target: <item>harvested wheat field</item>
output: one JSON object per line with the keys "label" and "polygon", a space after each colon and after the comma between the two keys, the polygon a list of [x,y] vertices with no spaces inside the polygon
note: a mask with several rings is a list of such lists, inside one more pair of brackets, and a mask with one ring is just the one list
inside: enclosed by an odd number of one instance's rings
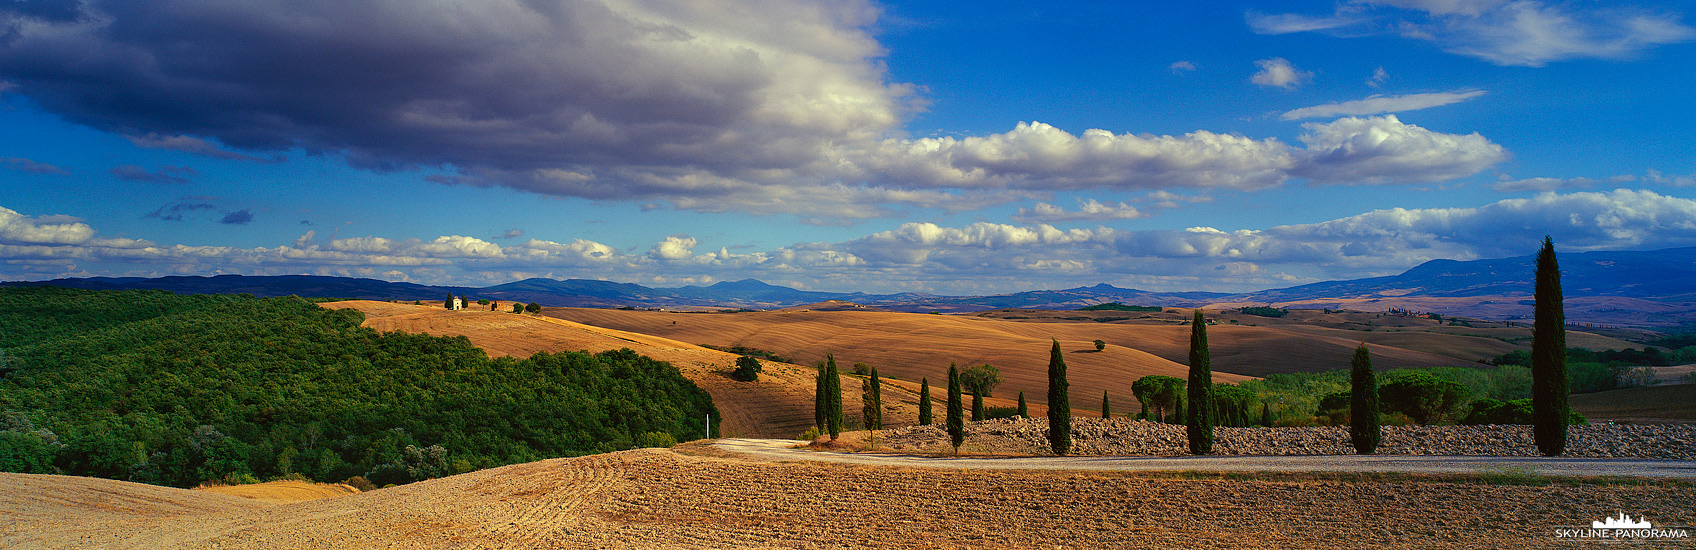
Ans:
{"label": "harvested wheat field", "polygon": [[[719,433],[728,437],[794,437],[813,425],[814,368],[762,360],[763,371],[756,382],[739,382],[728,377],[738,356],[673,339],[587,325],[546,316],[470,310],[452,311],[437,305],[417,305],[372,301],[327,302],[324,307],[357,309],[366,315],[363,325],[381,331],[397,331],[445,336],[464,336],[491,356],[528,356],[537,352],[602,351],[626,348],[676,366],[682,374],[711,395],[722,418]],[[918,384],[887,383],[885,405],[887,417],[917,421]],[[844,403],[857,407],[861,390],[858,379],[845,375],[842,385]]]}
{"label": "harvested wheat field", "polygon": [[235,497],[105,480],[0,473],[0,547],[178,549],[745,548],[1546,548],[1554,545],[1553,528],[1578,525],[1623,511],[1653,518],[1657,525],[1696,525],[1696,488],[1671,484],[1519,486],[1403,476],[1372,480],[1346,476],[1161,474],[956,470],[752,461],[704,446],[686,445],[674,450],[648,449],[509,466],[339,498],[269,505]]}
{"label": "harvested wheat field", "polygon": [[282,503],[334,498],[359,493],[358,489],[345,484],[320,483],[283,480],[255,484],[233,485],[203,485],[192,490],[233,496],[267,502]]}

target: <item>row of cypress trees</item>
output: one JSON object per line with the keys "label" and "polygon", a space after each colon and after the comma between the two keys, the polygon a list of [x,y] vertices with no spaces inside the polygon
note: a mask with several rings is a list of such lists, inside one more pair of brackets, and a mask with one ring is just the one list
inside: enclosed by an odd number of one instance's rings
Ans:
{"label": "row of cypress trees", "polygon": [[[1532,351],[1534,437],[1542,455],[1557,456],[1564,452],[1569,412],[1565,359],[1564,310],[1557,263],[1551,237],[1546,237],[1536,260],[1535,311]],[[1351,416],[1350,439],[1358,454],[1374,454],[1382,439],[1378,389],[1369,351],[1363,341],[1351,357]],[[1048,369],[1049,386],[1048,397],[1049,441],[1053,454],[1064,455],[1071,453],[1071,418],[1066,367],[1058,341],[1054,339]],[[1214,403],[1213,388],[1205,318],[1198,308],[1191,324],[1187,403]],[[819,374],[815,421],[826,427],[834,440],[841,424],[840,384],[833,356],[827,356],[826,368]],[[1176,416],[1185,420],[1189,450],[1192,455],[1212,454],[1216,418],[1211,406],[1192,406],[1184,409],[1181,400]],[[956,453],[963,442],[964,413],[959,368],[951,363],[948,376],[948,397],[945,424]],[[865,414],[868,428],[881,429],[880,384],[874,368],[872,379],[865,382],[867,400]],[[933,423],[928,377],[921,384],[919,423]],[[1104,391],[1101,410],[1104,418],[1110,414],[1110,402]],[[1022,391],[1019,396],[1019,414],[1026,417],[1026,405]],[[976,401],[973,408],[981,408],[981,401]],[[1263,403],[1263,418],[1269,412]]]}

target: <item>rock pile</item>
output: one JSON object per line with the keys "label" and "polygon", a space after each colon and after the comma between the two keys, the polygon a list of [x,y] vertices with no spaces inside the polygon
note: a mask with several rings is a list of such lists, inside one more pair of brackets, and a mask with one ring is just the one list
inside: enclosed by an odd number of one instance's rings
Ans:
{"label": "rock pile", "polygon": [[[1482,426],[1385,426],[1378,454],[1401,455],[1538,456],[1530,425],[1486,425]],[[1570,427],[1565,456],[1578,457],[1696,460],[1696,425],[1594,425]],[[1073,418],[1074,455],[1137,456],[1179,456],[1188,454],[1185,426],[1124,419]],[[1214,452],[1221,455],[1332,455],[1353,454],[1347,427],[1220,428],[1216,428]],[[981,453],[1048,454],[1047,419],[1010,418],[967,423],[964,450]],[[883,432],[880,443],[896,451],[942,452],[951,449],[945,429],[939,425],[901,427]]]}

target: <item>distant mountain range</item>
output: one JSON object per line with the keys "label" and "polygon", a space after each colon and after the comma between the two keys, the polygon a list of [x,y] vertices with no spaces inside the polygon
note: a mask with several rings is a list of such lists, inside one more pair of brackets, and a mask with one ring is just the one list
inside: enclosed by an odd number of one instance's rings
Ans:
{"label": "distant mountain range", "polygon": [[[1480,298],[1529,297],[1532,285],[1533,258],[1525,257],[1468,261],[1432,260],[1395,276],[1326,282],[1246,293],[1180,292],[1151,292],[1103,284],[1060,290],[1042,290],[990,296],[942,296],[917,293],[882,294],[805,291],[749,279],[703,286],[663,288],[595,280],[534,278],[482,288],[424,285],[367,279],[319,276],[178,276],[155,278],[80,278],[33,282],[6,282],[0,286],[50,285],[89,289],[161,289],[181,293],[248,293],[258,296],[298,295],[385,300],[441,301],[449,295],[574,307],[703,308],[775,309],[838,300],[903,312],[964,312],[1006,308],[1071,309],[1107,302],[1178,307],[1232,303],[1283,304],[1295,307],[1328,307],[1318,303],[1329,301],[1338,304],[1395,304],[1444,303],[1451,310],[1469,303],[1494,304]],[[1646,251],[1567,253],[1560,257],[1566,298],[1620,298],[1622,303],[1655,302],[1658,316],[1668,309],[1696,311],[1696,247]],[[1520,314],[1509,312],[1473,316],[1514,318]]]}

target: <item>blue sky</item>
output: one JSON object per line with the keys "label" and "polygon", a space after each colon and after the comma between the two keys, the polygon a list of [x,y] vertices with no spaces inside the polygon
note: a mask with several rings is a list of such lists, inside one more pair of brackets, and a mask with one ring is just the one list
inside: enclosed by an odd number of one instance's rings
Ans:
{"label": "blue sky", "polygon": [[485,286],[539,275],[675,286],[750,278],[815,290],[981,294],[1108,283],[1152,290],[1251,290],[1399,272],[1424,261],[1529,255],[1547,234],[1565,251],[1696,246],[1696,25],[1689,2],[1566,2],[1411,0],[1265,3],[1107,3],[1043,8],[1021,3],[723,1],[705,2],[486,0],[440,3],[378,1],[0,0],[0,281],[65,277],[304,273]]}

